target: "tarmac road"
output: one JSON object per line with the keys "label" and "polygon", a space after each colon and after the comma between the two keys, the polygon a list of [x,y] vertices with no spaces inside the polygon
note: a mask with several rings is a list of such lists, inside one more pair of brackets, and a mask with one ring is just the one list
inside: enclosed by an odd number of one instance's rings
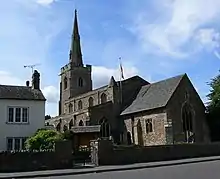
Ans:
{"label": "tarmac road", "polygon": [[78,179],[123,179],[121,178],[130,179],[142,179],[146,178],[153,179],[206,179],[211,178],[216,179],[220,178],[220,161],[219,160],[215,161],[211,161],[207,162],[195,163],[162,167],[152,168],[141,169],[122,171],[107,172],[101,173],[94,173],[78,175],[57,176],[49,177],[37,178],[40,179],[73,179],[71,178]]}

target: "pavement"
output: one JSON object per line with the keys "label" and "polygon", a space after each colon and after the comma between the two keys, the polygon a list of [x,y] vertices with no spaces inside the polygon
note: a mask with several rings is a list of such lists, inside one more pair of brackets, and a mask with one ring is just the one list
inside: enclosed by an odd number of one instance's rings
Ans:
{"label": "pavement", "polygon": [[128,165],[105,166],[103,166],[95,167],[91,165],[86,165],[85,168],[74,169],[54,170],[38,171],[30,172],[10,173],[0,173],[0,178],[6,178],[4,179],[11,178],[33,178],[48,177],[52,177],[52,178],[61,176],[76,175],[84,175],[89,174],[109,172],[120,171],[127,171],[144,169],[151,168],[180,165],[197,163],[206,162],[216,161],[220,160],[220,156],[217,156],[213,157],[209,157],[197,158],[189,159],[177,160],[169,161],[155,162],[143,163],[139,163]]}

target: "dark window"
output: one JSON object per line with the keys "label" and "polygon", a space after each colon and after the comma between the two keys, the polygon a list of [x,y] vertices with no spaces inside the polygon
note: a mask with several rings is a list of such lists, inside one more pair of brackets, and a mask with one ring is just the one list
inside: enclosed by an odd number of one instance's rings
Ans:
{"label": "dark window", "polygon": [[22,122],[28,122],[28,108],[23,108],[22,111]]}
{"label": "dark window", "polygon": [[107,101],[107,97],[105,93],[102,93],[101,98],[101,103],[105,103]]}
{"label": "dark window", "polygon": [[15,121],[16,122],[21,122],[21,108],[16,108]]}
{"label": "dark window", "polygon": [[13,150],[13,139],[12,138],[8,138],[7,141],[7,149],[8,151]]}
{"label": "dark window", "polygon": [[79,125],[80,126],[84,126],[84,124],[82,120],[80,120]]}
{"label": "dark window", "polygon": [[66,77],[64,79],[64,89],[68,88],[67,87],[67,85],[68,81]]}
{"label": "dark window", "polygon": [[61,122],[59,122],[56,127],[56,130],[59,131],[60,131],[61,127]]}
{"label": "dark window", "polygon": [[25,144],[26,138],[22,138],[22,150],[26,149],[25,148]]}
{"label": "dark window", "polygon": [[78,80],[78,85],[79,87],[83,87],[83,79],[80,77]]}
{"label": "dark window", "polygon": [[73,106],[71,102],[69,105],[69,113],[72,113],[73,111]]}
{"label": "dark window", "polygon": [[146,122],[146,133],[148,133],[153,132],[152,119],[147,119]]}
{"label": "dark window", "polygon": [[63,129],[64,132],[68,130],[67,126],[65,125],[64,124]]}
{"label": "dark window", "polygon": [[82,108],[82,103],[81,99],[78,103],[78,110],[81,110]]}
{"label": "dark window", "polygon": [[73,119],[71,119],[71,121],[69,123],[69,128],[70,130],[73,126]]}
{"label": "dark window", "polygon": [[89,107],[92,107],[93,105],[93,101],[94,101],[92,97],[90,97],[89,100]]}
{"label": "dark window", "polygon": [[14,120],[14,108],[9,108],[8,115],[8,122],[13,122]]}
{"label": "dark window", "polygon": [[101,126],[100,133],[102,138],[103,137],[109,137],[110,135],[110,126],[107,120],[108,119],[101,119],[99,122],[99,123]]}
{"label": "dark window", "polygon": [[20,144],[21,146],[20,139],[19,138],[15,138],[15,141],[14,150],[20,150]]}

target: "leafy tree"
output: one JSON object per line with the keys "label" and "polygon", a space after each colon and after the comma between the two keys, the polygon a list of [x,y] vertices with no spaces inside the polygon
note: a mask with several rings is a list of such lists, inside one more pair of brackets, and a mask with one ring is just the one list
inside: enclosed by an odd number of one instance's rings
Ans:
{"label": "leafy tree", "polygon": [[45,118],[45,120],[51,119],[51,116],[50,115],[46,115]]}
{"label": "leafy tree", "polygon": [[207,96],[209,100],[209,103],[207,107],[207,118],[210,130],[212,141],[220,141],[220,74],[215,77],[216,78],[211,79],[211,81],[209,84],[211,88],[210,92]]}
{"label": "leafy tree", "polygon": [[60,141],[62,141],[64,139],[62,134],[54,130],[43,129],[39,129],[32,137],[28,138],[26,142],[25,143],[26,148],[29,150],[44,150],[53,149],[54,147],[55,142]]}

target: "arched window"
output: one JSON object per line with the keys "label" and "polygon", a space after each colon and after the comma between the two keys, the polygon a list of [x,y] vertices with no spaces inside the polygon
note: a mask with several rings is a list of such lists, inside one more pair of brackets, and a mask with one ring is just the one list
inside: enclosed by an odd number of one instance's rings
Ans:
{"label": "arched window", "polygon": [[61,123],[59,122],[56,127],[56,130],[59,131],[61,130]]}
{"label": "arched window", "polygon": [[78,85],[79,87],[83,87],[83,79],[80,77],[78,80]]}
{"label": "arched window", "polygon": [[107,97],[105,93],[102,93],[101,98],[101,103],[105,103],[107,101]]}
{"label": "arched window", "polygon": [[190,142],[194,141],[193,125],[193,119],[192,106],[191,108],[189,104],[188,104],[186,102],[182,108],[182,117],[183,131],[185,135],[185,140],[186,142]]}
{"label": "arched window", "polygon": [[110,135],[110,126],[108,122],[105,118],[104,118],[100,120],[99,123],[101,126],[100,133],[101,137],[109,137]]}
{"label": "arched window", "polygon": [[66,76],[64,79],[64,89],[68,88],[67,87],[67,85],[68,81]]}
{"label": "arched window", "polygon": [[70,130],[73,126],[73,119],[71,119],[71,121],[69,123],[69,128]]}
{"label": "arched window", "polygon": [[81,99],[78,103],[78,110],[81,110],[82,108],[82,103]]}
{"label": "arched window", "polygon": [[64,125],[63,128],[63,132],[67,131],[68,129],[66,125]]}
{"label": "arched window", "polygon": [[185,104],[182,109],[182,113],[183,129],[185,131],[191,131],[192,133],[193,128],[193,124],[192,119],[193,115],[192,117],[192,112],[189,105]]}
{"label": "arched window", "polygon": [[71,102],[69,105],[69,113],[72,113],[73,111],[73,106]]}
{"label": "arched window", "polygon": [[92,107],[93,105],[94,100],[93,99],[91,96],[89,99],[89,107]]}
{"label": "arched window", "polygon": [[147,134],[151,132],[153,132],[153,130],[152,119],[147,119],[146,122],[146,132]]}
{"label": "arched window", "polygon": [[82,120],[80,120],[79,125],[80,126],[84,126],[84,124]]}

